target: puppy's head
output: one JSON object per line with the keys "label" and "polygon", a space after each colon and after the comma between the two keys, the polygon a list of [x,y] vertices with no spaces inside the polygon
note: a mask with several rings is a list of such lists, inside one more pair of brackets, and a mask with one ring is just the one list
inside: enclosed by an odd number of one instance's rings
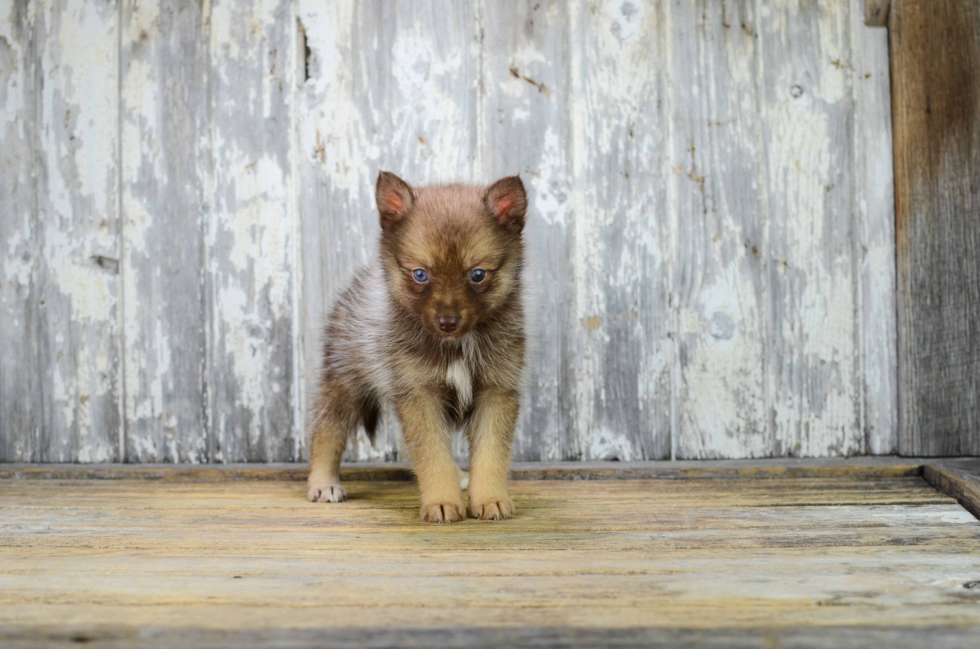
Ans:
{"label": "puppy's head", "polygon": [[377,183],[376,196],[382,230],[381,249],[387,282],[396,301],[436,338],[446,340],[458,339],[489,318],[519,290],[523,251],[521,235],[525,222],[527,199],[522,181],[516,176],[504,178],[487,187],[448,185],[413,188],[392,173],[380,172]]}

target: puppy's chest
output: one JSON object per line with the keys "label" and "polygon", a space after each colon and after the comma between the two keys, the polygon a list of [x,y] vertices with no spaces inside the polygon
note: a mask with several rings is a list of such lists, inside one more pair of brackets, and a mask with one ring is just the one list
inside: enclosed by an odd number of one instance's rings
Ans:
{"label": "puppy's chest", "polygon": [[453,396],[457,409],[462,412],[468,409],[472,403],[474,378],[472,368],[465,358],[458,358],[448,363],[445,376],[445,385]]}

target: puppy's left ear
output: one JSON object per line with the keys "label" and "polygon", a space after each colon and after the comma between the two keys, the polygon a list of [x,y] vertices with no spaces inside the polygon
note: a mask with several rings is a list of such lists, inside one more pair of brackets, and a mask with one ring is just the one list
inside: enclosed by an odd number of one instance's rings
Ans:
{"label": "puppy's left ear", "polygon": [[487,189],[484,199],[487,208],[500,227],[519,233],[525,225],[527,206],[527,198],[524,186],[519,176],[515,175],[498,180]]}

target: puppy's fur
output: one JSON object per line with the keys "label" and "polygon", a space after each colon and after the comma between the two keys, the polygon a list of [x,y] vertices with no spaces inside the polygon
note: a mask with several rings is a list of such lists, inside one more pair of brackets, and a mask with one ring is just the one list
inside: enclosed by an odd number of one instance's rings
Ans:
{"label": "puppy's fur", "polygon": [[[433,522],[452,522],[466,517],[497,520],[511,516],[514,508],[505,486],[518,411],[526,345],[521,278],[524,255],[522,236],[528,200],[519,177],[503,178],[489,187],[450,185],[413,188],[392,173],[380,173],[375,191],[382,229],[378,261],[360,271],[334,307],[327,324],[318,394],[310,412],[310,451],[309,500],[332,503],[347,499],[339,477],[340,460],[349,436],[362,424],[372,439],[384,402],[394,405],[421,490],[421,519]],[[462,427],[470,443],[469,507],[464,506],[458,471],[451,452],[451,432]]]}

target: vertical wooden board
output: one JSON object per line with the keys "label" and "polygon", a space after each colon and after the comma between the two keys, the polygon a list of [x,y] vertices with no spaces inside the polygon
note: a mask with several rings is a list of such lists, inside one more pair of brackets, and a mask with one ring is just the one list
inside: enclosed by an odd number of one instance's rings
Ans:
{"label": "vertical wooden board", "polygon": [[36,230],[36,189],[34,169],[36,94],[33,22],[37,4],[15,0],[0,0],[0,234],[0,346],[0,461],[16,462],[41,461],[40,424],[41,400],[38,358],[37,286],[38,254]]}
{"label": "vertical wooden board", "polygon": [[888,40],[888,31],[866,26],[861,9],[862,0],[850,0],[850,6],[854,104],[854,187],[859,229],[854,235],[859,243],[858,259],[860,263],[860,323],[864,416],[865,453],[890,454],[897,452],[898,420],[897,317],[895,264],[894,193]]}
{"label": "vertical wooden board", "polygon": [[210,80],[213,118],[214,194],[207,235],[211,318],[209,342],[208,392],[212,435],[211,460],[221,462],[262,461],[288,461],[297,459],[299,449],[293,380],[293,283],[295,238],[291,150],[293,125],[291,100],[295,83],[297,31],[290,0],[216,1],[211,8],[211,69]]}
{"label": "vertical wooden board", "polygon": [[42,379],[42,460],[49,462],[102,462],[118,460],[121,428],[119,378],[118,285],[119,262],[117,134],[118,76],[117,4],[110,0],[91,2],[57,0],[41,5],[35,18],[39,72],[43,80],[38,94],[38,237],[40,249],[39,278],[41,284],[39,365]]}
{"label": "vertical wooden board", "polygon": [[581,454],[577,439],[571,435],[574,409],[572,365],[577,350],[571,347],[567,329],[572,325],[573,278],[572,245],[572,184],[569,142],[568,90],[566,81],[569,40],[565,2],[480,2],[479,151],[483,182],[519,172],[529,194],[529,215],[524,235],[526,246],[525,292],[529,333],[528,378],[514,449],[514,459],[527,461],[577,459]]}
{"label": "vertical wooden board", "polygon": [[[303,265],[303,383],[307,390],[315,390],[320,358],[322,326],[334,299],[344,290],[356,271],[376,254],[379,228],[373,192],[378,170],[387,169],[416,184],[456,180],[475,181],[477,62],[476,19],[470,4],[446,2],[338,2],[330,4],[301,0],[298,6],[300,72],[298,154]],[[373,448],[361,431],[351,445],[345,459],[397,459],[397,423],[389,410]]]}
{"label": "vertical wooden board", "polygon": [[[301,246],[303,262],[302,401],[309,405],[316,390],[321,358],[323,326],[333,301],[342,291],[353,272],[367,261],[376,236],[374,210],[367,209],[371,196],[367,179],[371,172],[366,159],[369,134],[361,132],[360,118],[353,103],[353,81],[350,60],[355,55],[353,39],[356,27],[353,1],[325,3],[300,1],[297,7],[298,160],[300,183]],[[381,426],[376,443],[386,460],[397,460],[397,445],[387,437],[387,426]],[[354,164],[357,171],[342,190],[335,184],[343,178],[340,172]],[[354,459],[370,459],[372,454],[366,453]],[[333,164],[328,168],[328,153]],[[358,447],[365,448],[361,438]]]}
{"label": "vertical wooden board", "polygon": [[126,460],[133,462],[202,462],[208,460],[204,394],[206,321],[203,282],[207,206],[206,179],[209,172],[209,144],[207,3],[149,1],[124,3],[121,19],[121,141],[123,244],[121,267],[123,285]]}
{"label": "vertical wooden board", "polygon": [[756,6],[751,0],[722,1],[672,2],[669,13],[670,81],[669,93],[672,208],[676,213],[678,246],[673,290],[677,299],[679,364],[675,456],[683,459],[762,457],[772,455],[766,391],[767,312],[767,269],[766,262],[768,209],[766,193],[765,158],[759,92],[760,52]]}
{"label": "vertical wooden board", "polygon": [[840,0],[818,3],[761,3],[758,35],[763,55],[763,111],[766,121],[767,177],[771,222],[769,231],[770,353],[768,376],[775,455],[804,456],[850,455],[862,452],[860,357],[858,347],[856,284],[854,192],[853,121],[848,7]]}
{"label": "vertical wooden board", "polygon": [[899,293],[900,453],[910,455],[980,455],[980,216],[980,31],[980,6],[970,0],[892,0],[890,24],[896,206],[896,233]]}
{"label": "vertical wooden board", "polygon": [[567,324],[572,355],[564,361],[574,367],[573,407],[566,430],[579,439],[579,456],[585,459],[642,460],[670,457],[673,350],[669,295],[672,219],[666,204],[666,152],[665,25],[661,3],[584,3],[569,4],[569,88],[573,166],[575,297],[573,321]]}

